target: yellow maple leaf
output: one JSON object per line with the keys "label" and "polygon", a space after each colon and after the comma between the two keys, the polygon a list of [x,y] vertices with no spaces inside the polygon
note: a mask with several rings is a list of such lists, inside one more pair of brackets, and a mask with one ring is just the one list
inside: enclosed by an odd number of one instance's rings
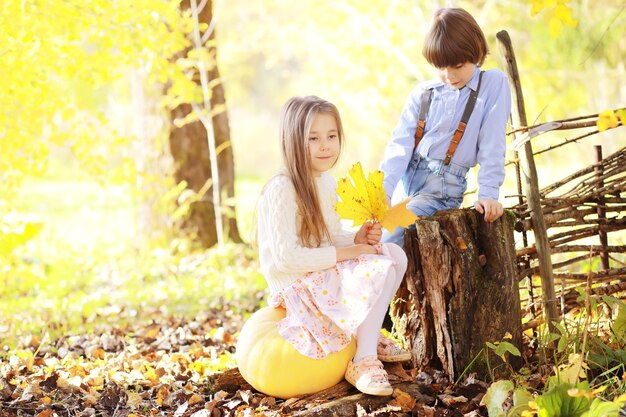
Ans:
{"label": "yellow maple leaf", "polygon": [[407,203],[411,201],[410,197],[397,204],[387,210],[380,222],[383,227],[392,233],[397,227],[403,227],[405,228],[416,221],[417,216],[406,207]]}
{"label": "yellow maple leaf", "polygon": [[531,16],[535,16],[545,8],[555,5],[555,1],[551,0],[531,0],[530,2],[532,6],[530,11],[531,15]]}
{"label": "yellow maple leaf", "polygon": [[624,108],[616,110],[616,113],[620,120],[623,126],[626,126],[626,108]]}
{"label": "yellow maple leaf", "polygon": [[556,18],[564,24],[571,28],[577,27],[578,21],[572,17],[573,13],[572,9],[568,6],[563,4],[559,4],[555,7],[554,14],[555,18]]}
{"label": "yellow maple leaf", "polygon": [[617,127],[618,121],[616,114],[613,110],[607,110],[599,113],[597,122],[598,130],[601,132],[611,128]]}
{"label": "yellow maple leaf", "polygon": [[390,209],[387,204],[385,191],[383,186],[384,174],[377,170],[370,173],[366,178],[360,163],[355,163],[349,171],[349,177],[341,178],[338,182],[337,193],[341,200],[335,208],[342,219],[353,220],[353,226],[359,226],[368,221],[380,222],[387,230],[392,231],[398,226],[406,227],[415,221],[416,216],[405,207],[408,200]]}

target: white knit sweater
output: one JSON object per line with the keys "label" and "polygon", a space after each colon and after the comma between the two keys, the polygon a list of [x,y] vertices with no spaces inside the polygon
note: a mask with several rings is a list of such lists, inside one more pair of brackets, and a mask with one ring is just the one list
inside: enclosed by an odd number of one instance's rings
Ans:
{"label": "white knit sweater", "polygon": [[298,237],[297,206],[294,186],[289,178],[283,175],[276,176],[267,184],[258,204],[258,240],[261,271],[264,275],[272,292],[285,288],[307,273],[333,267],[337,262],[335,247],[354,245],[355,232],[343,229],[338,215],[334,207],[338,200],[336,192],[337,183],[329,173],[323,173],[316,181],[321,209],[332,240],[324,239],[319,248],[309,248],[301,245]]}

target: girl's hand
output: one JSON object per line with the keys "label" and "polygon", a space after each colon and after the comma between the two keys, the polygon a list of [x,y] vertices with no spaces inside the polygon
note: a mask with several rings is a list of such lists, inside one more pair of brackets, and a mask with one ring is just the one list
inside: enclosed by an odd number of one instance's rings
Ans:
{"label": "girl's hand", "polygon": [[380,242],[382,235],[382,227],[379,223],[365,222],[361,227],[355,236],[354,242],[357,244],[365,244],[374,245]]}
{"label": "girl's hand", "polygon": [[380,223],[373,223],[369,229],[368,228],[366,239],[367,237],[367,243],[370,245],[374,245],[378,244],[381,240],[382,236],[382,227]]}
{"label": "girl's hand", "polygon": [[475,202],[474,206],[479,213],[484,214],[484,220],[487,222],[492,222],[498,219],[503,213],[503,208],[502,204],[495,200],[487,199],[483,199]]}
{"label": "girl's hand", "polygon": [[368,244],[356,244],[356,245],[345,247],[336,247],[336,256],[338,262],[344,260],[355,259],[364,254],[377,254],[376,248]]}

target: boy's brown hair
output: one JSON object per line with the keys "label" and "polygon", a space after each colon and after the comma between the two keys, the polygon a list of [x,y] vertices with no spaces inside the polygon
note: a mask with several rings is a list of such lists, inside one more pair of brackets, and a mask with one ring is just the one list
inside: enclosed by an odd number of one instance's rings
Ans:
{"label": "boy's brown hair", "polygon": [[471,14],[460,8],[442,8],[435,12],[434,19],[425,39],[422,54],[430,64],[437,68],[442,68],[470,62],[478,65],[482,65],[489,51],[485,37],[481,29]]}

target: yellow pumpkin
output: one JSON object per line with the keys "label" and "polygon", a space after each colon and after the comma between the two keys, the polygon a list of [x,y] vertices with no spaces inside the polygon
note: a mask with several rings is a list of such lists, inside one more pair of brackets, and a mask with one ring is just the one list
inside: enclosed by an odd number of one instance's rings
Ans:
{"label": "yellow pumpkin", "polygon": [[286,340],[279,334],[277,323],[287,315],[283,308],[264,307],[253,314],[245,323],[240,333],[236,347],[236,357],[239,370],[244,379],[257,390],[268,395],[284,399],[320,391],[333,386],[343,379],[348,363],[352,358],[356,350],[356,344],[354,340],[344,350],[329,355],[323,359],[318,360],[310,358],[300,353]]}

